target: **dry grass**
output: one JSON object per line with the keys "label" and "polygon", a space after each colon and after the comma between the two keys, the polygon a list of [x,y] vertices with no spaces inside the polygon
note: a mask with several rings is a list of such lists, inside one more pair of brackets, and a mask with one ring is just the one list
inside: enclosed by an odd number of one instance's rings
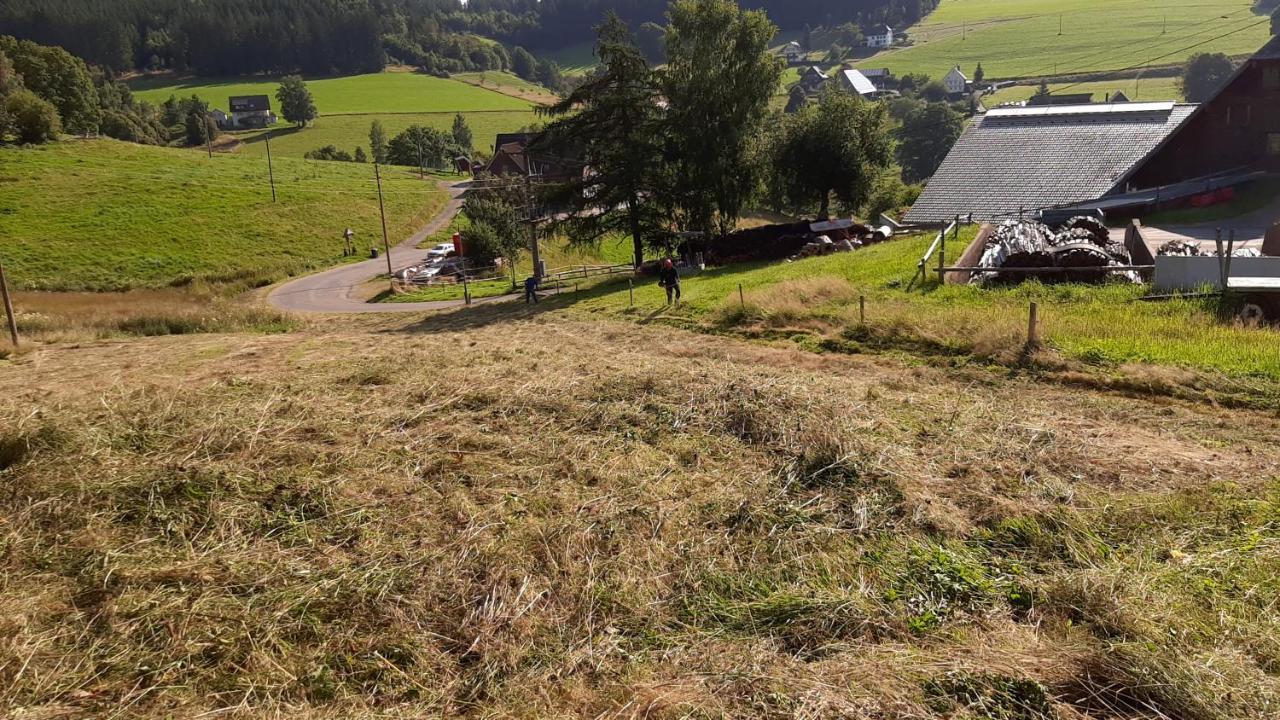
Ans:
{"label": "dry grass", "polygon": [[186,290],[147,290],[118,293],[56,292],[15,292],[14,302],[21,339],[35,343],[74,342],[126,335],[146,336],[238,331],[275,332],[287,330],[297,326],[295,321],[280,313],[263,308],[246,300],[230,300],[212,291]]}
{"label": "dry grass", "polygon": [[[288,335],[163,338],[37,349],[0,371],[0,711],[18,715],[364,717],[1131,718],[1210,720],[1275,716],[1280,615],[1272,605],[1280,564],[1279,422],[1273,415],[1059,388],[975,369],[948,371],[877,357],[823,355],[614,322],[574,322],[523,310],[519,320],[477,326],[478,313],[355,330],[353,321],[330,321]],[[816,285],[792,289],[825,297],[842,289]]]}

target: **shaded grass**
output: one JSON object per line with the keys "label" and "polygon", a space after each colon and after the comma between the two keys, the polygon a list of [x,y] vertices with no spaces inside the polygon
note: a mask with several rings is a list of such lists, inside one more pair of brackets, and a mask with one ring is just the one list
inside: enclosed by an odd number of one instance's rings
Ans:
{"label": "shaded grass", "polygon": [[1144,223],[1153,226],[1172,224],[1197,224],[1230,219],[1260,210],[1276,202],[1280,194],[1280,180],[1263,180],[1251,183],[1238,193],[1235,199],[1230,202],[1203,208],[1187,207],[1160,212],[1144,218]]}
{"label": "shaded grass", "polygon": [[[208,283],[235,289],[261,286],[293,275],[343,262],[341,232],[352,227],[359,246],[382,233],[371,166],[276,158],[275,173],[278,202],[272,203],[266,164],[254,158],[215,154],[212,159],[191,151],[147,147],[107,140],[65,142],[33,148],[0,148],[4,174],[18,181],[0,184],[0,230],[7,240],[0,249],[10,280],[17,288],[55,290],[118,290]],[[445,196],[431,175],[424,182],[399,169],[384,173],[388,229],[394,238],[409,235],[443,206]]]}

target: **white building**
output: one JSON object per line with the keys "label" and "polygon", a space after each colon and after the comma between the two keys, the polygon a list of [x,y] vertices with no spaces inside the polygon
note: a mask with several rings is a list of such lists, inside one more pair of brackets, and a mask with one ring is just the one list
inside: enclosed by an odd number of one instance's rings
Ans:
{"label": "white building", "polygon": [[803,62],[805,58],[805,53],[799,42],[791,41],[783,48],[783,54],[787,62],[793,64]]}
{"label": "white building", "polygon": [[870,97],[876,94],[878,90],[870,80],[857,69],[844,69],[836,75],[840,88],[846,92],[855,93],[864,97]]}
{"label": "white building", "polygon": [[943,83],[950,95],[962,95],[967,91],[969,82],[967,77],[957,65],[943,78]]}
{"label": "white building", "polygon": [[893,29],[888,26],[881,26],[866,34],[866,46],[876,48],[889,47],[893,45],[895,41],[895,37]]}

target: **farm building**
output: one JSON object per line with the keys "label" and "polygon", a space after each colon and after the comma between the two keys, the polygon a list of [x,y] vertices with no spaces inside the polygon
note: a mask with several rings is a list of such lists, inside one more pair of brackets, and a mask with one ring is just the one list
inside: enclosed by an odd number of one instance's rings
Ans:
{"label": "farm building", "polygon": [[866,47],[877,48],[884,48],[891,47],[895,41],[895,33],[891,26],[879,26],[865,32],[866,42]]}
{"label": "farm building", "polygon": [[1280,40],[1278,36],[1242,65],[1218,94],[1202,105],[1113,101],[1105,104],[1047,105],[996,109],[977,117],[962,135],[907,216],[908,221],[934,223],[973,213],[975,219],[992,220],[1045,209],[1079,209],[1136,210],[1163,202],[1189,198],[1252,179],[1259,172],[1280,172]]}
{"label": "farm building", "polygon": [[890,86],[893,81],[893,76],[891,70],[887,68],[864,68],[859,71],[880,90],[890,89]]}
{"label": "farm building", "polygon": [[791,41],[783,48],[783,55],[787,62],[791,64],[795,64],[803,62],[805,58],[805,53],[799,42]]}
{"label": "farm building", "polygon": [[529,149],[538,141],[539,133],[500,133],[496,135],[494,155],[488,165],[480,169],[494,175],[539,177],[550,179],[567,177],[571,172],[571,163],[535,150]]}
{"label": "farm building", "polygon": [[1241,66],[1224,87],[1212,99],[1201,105],[1178,133],[1170,138],[1133,173],[1129,181],[1133,188],[1151,188],[1216,174],[1241,172],[1249,170],[1280,171],[1280,36],[1277,36]]}
{"label": "farm building", "polygon": [[976,118],[959,139],[908,214],[907,221],[933,223],[972,213],[977,220],[997,220],[1035,210],[1093,200],[1123,188],[1132,170],[1177,130],[1194,112],[1195,106],[1169,102],[1008,108],[994,109]]}
{"label": "farm building", "polygon": [[823,70],[817,66],[812,66],[804,70],[801,75],[800,82],[801,87],[807,92],[816,92],[827,82],[828,78]]}
{"label": "farm building", "polygon": [[878,88],[860,71],[856,69],[844,69],[837,73],[836,80],[840,89],[847,92],[855,93],[864,97],[872,97],[878,92]]}
{"label": "farm building", "polygon": [[231,129],[245,129],[262,128],[276,123],[277,119],[271,110],[270,101],[268,95],[257,95],[253,96],[231,96],[228,101],[230,113],[229,124]]}

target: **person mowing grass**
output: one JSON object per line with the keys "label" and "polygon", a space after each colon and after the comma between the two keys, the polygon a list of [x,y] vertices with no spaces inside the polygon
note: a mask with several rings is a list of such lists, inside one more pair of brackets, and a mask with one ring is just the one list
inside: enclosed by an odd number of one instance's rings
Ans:
{"label": "person mowing grass", "polygon": [[679,273],[672,260],[668,258],[663,260],[659,269],[659,286],[664,288],[666,291],[668,305],[673,304],[673,297],[675,303],[678,304],[681,298],[681,293]]}

